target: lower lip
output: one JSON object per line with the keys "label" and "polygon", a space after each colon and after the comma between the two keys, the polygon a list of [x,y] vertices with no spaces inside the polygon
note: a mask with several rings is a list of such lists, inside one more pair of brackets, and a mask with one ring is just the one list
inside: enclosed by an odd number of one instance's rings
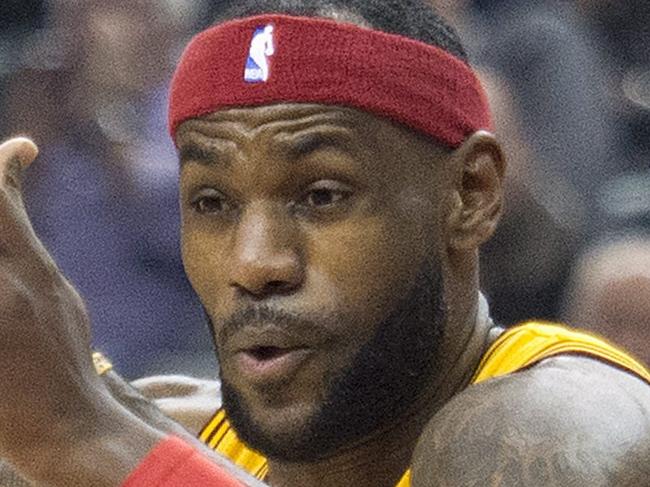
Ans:
{"label": "lower lip", "polygon": [[304,363],[313,352],[308,349],[294,349],[268,359],[260,359],[247,352],[240,352],[235,355],[235,363],[239,373],[246,378],[249,382],[261,384],[266,384],[285,380],[294,374]]}

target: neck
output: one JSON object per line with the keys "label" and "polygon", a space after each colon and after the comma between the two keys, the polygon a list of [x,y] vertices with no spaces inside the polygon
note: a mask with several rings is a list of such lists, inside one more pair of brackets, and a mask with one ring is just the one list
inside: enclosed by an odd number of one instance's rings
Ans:
{"label": "neck", "polygon": [[446,295],[447,319],[444,336],[440,349],[440,368],[434,383],[438,405],[443,405],[456,394],[468,386],[479,364],[482,357],[496,337],[494,335],[495,326],[490,317],[487,302],[479,291],[478,262],[478,252],[468,254],[450,253],[445,263],[449,268],[444,270]]}
{"label": "neck", "polygon": [[[438,370],[424,394],[413,403],[408,412],[389,426],[357,443],[348,446],[333,456],[310,463],[292,463],[269,461],[269,484],[274,487],[304,486],[337,487],[343,485],[353,485],[357,487],[394,487],[409,467],[413,451],[424,427],[444,404],[468,385],[484,352],[494,338],[490,333],[492,326],[486,304],[475,290],[473,297],[466,302],[465,326],[460,327],[466,332],[459,336],[456,332],[445,338],[445,342],[453,343],[454,347],[444,344]],[[458,325],[459,314],[449,324]],[[473,322],[474,326],[466,325]]]}

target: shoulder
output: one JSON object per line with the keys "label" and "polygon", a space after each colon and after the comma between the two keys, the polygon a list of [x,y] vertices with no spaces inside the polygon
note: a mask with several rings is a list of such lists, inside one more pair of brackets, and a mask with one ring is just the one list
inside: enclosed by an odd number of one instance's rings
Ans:
{"label": "shoulder", "polygon": [[179,423],[190,432],[196,436],[221,406],[221,389],[219,381],[200,379],[179,375],[161,375],[148,377],[137,380],[131,383],[141,394],[151,401],[167,416]]}
{"label": "shoulder", "polygon": [[650,386],[635,376],[593,359],[576,356],[550,358],[532,368],[470,387],[455,397],[433,417],[425,429],[413,457],[413,486],[482,485],[518,486],[641,486],[650,476],[650,390]]}

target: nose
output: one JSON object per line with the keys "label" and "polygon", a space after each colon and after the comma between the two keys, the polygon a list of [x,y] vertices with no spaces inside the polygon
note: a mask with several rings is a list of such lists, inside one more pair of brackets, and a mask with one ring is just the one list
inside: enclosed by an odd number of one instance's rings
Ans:
{"label": "nose", "polygon": [[259,299],[279,295],[286,295],[294,292],[303,284],[304,270],[300,253],[297,233],[288,218],[284,218],[281,211],[257,206],[250,208],[242,214],[235,236],[230,281],[231,286],[243,295]]}

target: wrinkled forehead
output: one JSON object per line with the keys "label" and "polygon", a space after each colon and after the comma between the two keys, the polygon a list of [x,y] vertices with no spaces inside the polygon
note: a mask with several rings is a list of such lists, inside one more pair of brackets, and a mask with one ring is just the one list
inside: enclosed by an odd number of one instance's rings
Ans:
{"label": "wrinkled forehead", "polygon": [[267,145],[277,143],[281,146],[288,138],[301,140],[299,146],[306,150],[318,146],[338,144],[359,149],[363,146],[381,151],[385,144],[398,145],[400,152],[425,152],[429,154],[448,154],[450,150],[429,137],[397,122],[357,109],[343,106],[307,103],[278,103],[251,107],[228,108],[185,121],[177,128],[175,144],[181,151],[188,145],[212,145],[215,139],[234,142],[259,142]]}
{"label": "wrinkled forehead", "polygon": [[254,131],[270,123],[280,125],[310,119],[320,120],[353,127],[360,120],[371,120],[375,117],[366,112],[343,106],[325,104],[309,103],[279,102],[246,107],[232,107],[216,110],[210,113],[187,120],[180,125],[177,131],[177,137],[198,126],[215,125],[226,125],[230,124],[242,127],[245,130]]}
{"label": "wrinkled forehead", "polygon": [[399,127],[387,119],[383,119],[367,112],[349,107],[325,104],[282,102],[255,106],[226,108],[184,121],[178,128],[175,141],[177,145],[197,131],[203,134],[229,132],[249,139],[267,133],[279,133],[305,130],[315,127],[336,127],[349,132],[352,137],[360,138],[367,132],[385,125],[395,126],[397,130],[409,131],[404,127]]}

